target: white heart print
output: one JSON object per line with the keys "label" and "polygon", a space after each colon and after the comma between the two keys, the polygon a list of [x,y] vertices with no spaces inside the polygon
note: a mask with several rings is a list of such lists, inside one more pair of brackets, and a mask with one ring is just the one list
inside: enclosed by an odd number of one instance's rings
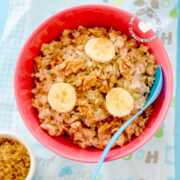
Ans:
{"label": "white heart print", "polygon": [[146,22],[146,23],[142,21],[141,20],[138,24],[139,29],[144,33],[148,32],[151,28],[151,23],[150,22]]}

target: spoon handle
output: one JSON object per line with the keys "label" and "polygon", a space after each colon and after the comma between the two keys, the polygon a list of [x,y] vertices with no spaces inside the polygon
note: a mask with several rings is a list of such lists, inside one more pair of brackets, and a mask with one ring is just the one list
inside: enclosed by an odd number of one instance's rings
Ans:
{"label": "spoon handle", "polygon": [[95,180],[96,177],[106,156],[116,140],[128,125],[144,111],[149,105],[153,103],[160,93],[162,88],[163,80],[162,71],[161,66],[157,66],[155,77],[155,81],[152,86],[150,94],[146,103],[142,109],[135,115],[131,118],[125,123],[120,127],[120,128],[113,136],[104,150],[97,165],[93,175],[91,179],[91,180]]}
{"label": "spoon handle", "polygon": [[106,156],[113,145],[114,143],[120,135],[129,124],[143,112],[145,108],[142,108],[139,112],[125,123],[121,126],[121,127],[113,136],[104,150],[97,165],[92,177],[91,180],[95,180],[96,177],[101,167],[103,162],[106,157]]}

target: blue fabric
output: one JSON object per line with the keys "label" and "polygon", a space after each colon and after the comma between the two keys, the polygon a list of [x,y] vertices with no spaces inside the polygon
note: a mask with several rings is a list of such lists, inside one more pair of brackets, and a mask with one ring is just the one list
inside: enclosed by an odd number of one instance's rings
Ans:
{"label": "blue fabric", "polygon": [[[138,0],[134,0],[130,2],[123,0],[70,0],[67,1],[63,0],[46,1],[42,0],[28,0],[24,1],[14,0],[9,0],[9,10],[5,29],[0,41],[0,130],[7,130],[14,131],[22,136],[31,143],[36,156],[37,164],[36,173],[34,179],[37,180],[41,179],[45,180],[52,179],[90,179],[92,172],[95,167],[95,164],[80,163],[71,161],[58,156],[48,150],[39,143],[32,136],[24,125],[18,112],[15,103],[13,89],[13,74],[18,55],[22,46],[29,35],[40,23],[53,14],[61,10],[76,5],[93,3],[96,3],[115,6],[133,13],[140,8]],[[98,176],[98,180],[134,180],[138,179],[151,180],[165,180],[163,179],[174,180],[174,103],[176,99],[176,110],[180,105],[180,97],[175,97],[175,85],[174,87],[174,92],[170,110],[168,115],[163,125],[154,137],[143,147],[131,155],[122,159],[104,164]],[[177,22],[176,12],[177,6],[177,1],[162,0],[159,4],[159,8],[152,7],[152,1],[150,1],[149,6],[160,16],[162,23],[162,31],[167,34],[167,33],[172,32],[172,44],[168,45],[167,40],[165,42],[165,48],[166,48],[170,58],[174,72],[174,81],[176,85],[176,48],[177,30],[176,32]],[[149,152],[151,155],[157,151],[159,156],[159,162],[156,164],[149,164],[145,163]],[[177,159],[180,159],[180,156],[177,152],[176,161],[176,170],[180,165]],[[180,124],[177,120],[176,131],[177,132],[179,131]],[[176,151],[179,152],[180,148],[180,142],[176,147]],[[177,172],[176,179],[180,179],[180,175],[178,176],[178,169]],[[179,133],[177,133],[176,143],[178,142]],[[179,71],[177,71],[178,78],[180,76]],[[144,173],[139,173],[142,168]],[[180,87],[177,85],[177,92]],[[180,114],[176,114],[177,119]]]}
{"label": "blue fabric", "polygon": [[1,0],[0,3],[0,38],[1,40],[2,32],[3,34],[5,24],[7,19],[8,11],[9,4],[9,0]]}
{"label": "blue fabric", "polygon": [[[178,92],[180,92],[180,71],[177,71],[177,81],[176,98],[176,102],[175,107],[176,105],[175,123],[175,175],[177,176],[175,176],[177,180],[180,179],[180,152],[179,154],[180,150],[180,130],[179,132],[180,124],[179,118],[180,116],[180,110],[179,112],[180,106],[180,95],[179,97]],[[177,67],[180,67],[180,17],[178,20],[178,49],[177,56],[178,54],[177,59]],[[178,7],[180,12],[180,2],[178,2]]]}

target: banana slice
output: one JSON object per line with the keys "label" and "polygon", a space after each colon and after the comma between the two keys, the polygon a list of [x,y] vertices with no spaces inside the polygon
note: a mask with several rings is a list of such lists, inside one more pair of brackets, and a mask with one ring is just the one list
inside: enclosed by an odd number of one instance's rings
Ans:
{"label": "banana slice", "polygon": [[134,106],[134,101],[131,95],[125,90],[121,88],[112,88],[108,93],[106,97],[106,107],[109,113],[113,115],[113,116],[120,117],[130,114]]}
{"label": "banana slice", "polygon": [[88,56],[94,60],[99,62],[103,62],[102,63],[110,61],[114,56],[115,54],[115,48],[111,41],[105,38],[93,38],[95,39],[90,39],[87,43],[85,47],[85,51]]}
{"label": "banana slice", "polygon": [[60,112],[68,112],[72,110],[75,105],[76,101],[76,94],[75,90],[70,84],[66,83],[55,83],[51,88],[48,94],[48,101],[52,108],[57,111]]}

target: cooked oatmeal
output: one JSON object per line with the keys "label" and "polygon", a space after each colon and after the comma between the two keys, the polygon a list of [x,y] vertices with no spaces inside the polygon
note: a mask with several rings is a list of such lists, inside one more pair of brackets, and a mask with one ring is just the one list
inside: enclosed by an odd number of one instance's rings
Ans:
{"label": "cooked oatmeal", "polygon": [[[76,29],[72,30],[64,30],[58,40],[42,44],[41,49],[41,53],[34,61],[34,71],[31,75],[35,86],[32,90],[33,96],[32,103],[37,111],[41,127],[45,130],[52,136],[59,136],[65,134],[69,136],[75,144],[77,144],[83,148],[94,147],[102,149],[106,146],[113,135],[122,125],[125,122],[142,108],[146,102],[153,82],[156,69],[155,60],[154,56],[150,53],[147,46],[139,45],[135,39],[130,39],[124,34],[111,28],[107,29],[101,27],[87,28],[80,26]],[[57,83],[67,83],[74,87],[76,94],[76,103],[72,110],[68,112],[58,112],[52,108],[48,101],[48,94],[52,86]],[[132,96],[134,103],[131,113],[122,117],[116,117],[109,113],[106,106],[106,95],[111,89],[119,87],[125,90]],[[105,38],[109,40],[115,48],[115,53],[111,60],[104,63],[96,61],[85,52],[85,47],[88,41],[94,38]],[[147,121],[152,111],[152,105],[130,124],[115,142],[114,146],[122,146],[129,141],[135,136],[139,136],[144,130]]]}
{"label": "cooked oatmeal", "polygon": [[25,180],[29,172],[30,166],[30,157],[28,152],[24,145],[13,139],[7,138],[0,138],[0,179],[3,180]]}

